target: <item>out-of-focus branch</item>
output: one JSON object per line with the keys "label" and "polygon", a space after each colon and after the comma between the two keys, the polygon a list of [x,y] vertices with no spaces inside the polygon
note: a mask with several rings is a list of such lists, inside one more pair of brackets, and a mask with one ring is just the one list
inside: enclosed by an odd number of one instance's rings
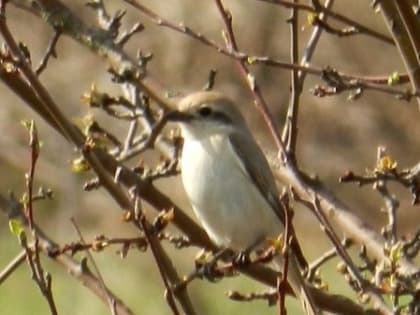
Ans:
{"label": "out-of-focus branch", "polygon": [[[420,91],[420,62],[419,58],[420,46],[420,25],[418,19],[414,14],[414,12],[410,4],[405,0],[391,1],[386,0],[382,1],[377,1],[389,30],[397,46],[410,79],[411,85],[414,92]],[[420,97],[416,98],[420,109]]]}

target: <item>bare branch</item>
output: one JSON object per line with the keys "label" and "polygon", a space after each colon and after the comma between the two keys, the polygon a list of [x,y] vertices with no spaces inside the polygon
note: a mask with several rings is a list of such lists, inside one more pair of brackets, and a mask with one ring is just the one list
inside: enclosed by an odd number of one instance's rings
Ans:
{"label": "bare branch", "polygon": [[25,261],[26,257],[26,252],[27,251],[23,250],[0,272],[0,285]]}
{"label": "bare branch", "polygon": [[329,17],[333,18],[350,26],[357,30],[361,33],[364,33],[377,39],[389,44],[394,45],[393,40],[387,36],[375,31],[370,29],[355,21],[338,13],[333,12],[328,8],[324,6],[320,5],[314,8],[309,5],[301,4],[297,4],[293,2],[289,1],[281,0],[256,0],[259,1],[266,2],[277,5],[286,7],[287,8],[295,8],[299,10],[303,10],[312,13],[322,13]]}
{"label": "bare branch", "polygon": [[[392,1],[379,1],[379,5],[384,18],[390,32],[397,46],[408,73],[413,91],[420,91],[420,62],[418,53],[420,48],[420,43],[418,39],[420,35],[420,27],[417,19],[410,5],[404,0],[394,2]],[[418,96],[416,99],[420,107],[420,99]]]}
{"label": "bare branch", "polygon": [[46,51],[40,63],[35,72],[38,76],[46,69],[48,62],[51,56],[52,57],[57,58],[56,47],[59,38],[61,34],[60,30],[58,28],[54,33],[54,34],[49,43]]}

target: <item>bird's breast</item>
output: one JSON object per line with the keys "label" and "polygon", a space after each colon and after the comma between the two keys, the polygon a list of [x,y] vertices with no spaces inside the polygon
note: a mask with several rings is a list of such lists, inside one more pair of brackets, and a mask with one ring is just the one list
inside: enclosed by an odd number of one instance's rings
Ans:
{"label": "bird's breast", "polygon": [[209,235],[219,245],[231,247],[236,250],[244,250],[258,239],[265,236],[270,236],[274,237],[281,232],[281,226],[275,214],[248,175],[231,146],[227,137],[215,136],[202,141],[194,140],[184,142],[181,165],[182,171],[182,178],[185,190],[192,204],[194,212]]}

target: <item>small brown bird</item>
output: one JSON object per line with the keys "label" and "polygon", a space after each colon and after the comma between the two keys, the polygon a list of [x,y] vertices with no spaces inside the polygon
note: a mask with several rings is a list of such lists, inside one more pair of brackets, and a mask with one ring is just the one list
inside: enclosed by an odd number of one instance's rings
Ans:
{"label": "small brown bird", "polygon": [[[169,120],[179,121],[184,141],[181,164],[182,181],[196,216],[212,240],[220,246],[230,248],[236,251],[245,251],[255,244],[269,238],[276,239],[284,230],[284,214],[278,199],[276,184],[267,161],[248,128],[245,120],[231,100],[216,92],[196,92],[182,99],[179,105],[179,110],[170,115]],[[290,250],[289,259],[288,280],[296,296],[302,303],[307,314],[313,315],[320,314],[311,298],[299,269],[295,251]],[[280,268],[283,262],[283,258],[279,255],[274,258],[275,267]]]}

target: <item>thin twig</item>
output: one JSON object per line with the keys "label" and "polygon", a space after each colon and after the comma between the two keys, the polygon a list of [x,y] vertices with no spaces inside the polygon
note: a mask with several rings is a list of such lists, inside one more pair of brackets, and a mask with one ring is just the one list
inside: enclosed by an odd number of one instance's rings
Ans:
{"label": "thin twig", "polygon": [[[58,314],[55,302],[53,297],[51,285],[51,276],[47,271],[46,273],[41,265],[39,243],[37,232],[34,225],[33,206],[33,188],[36,165],[38,160],[40,147],[36,125],[33,120],[29,122],[26,122],[25,126],[27,127],[29,135],[30,157],[30,168],[29,173],[25,174],[25,178],[27,199],[24,203],[23,209],[25,218],[28,224],[34,240],[32,249],[28,246],[26,234],[24,231],[19,237],[19,239],[26,252],[26,259],[31,270],[33,279],[48,303],[49,308],[52,315],[56,315]],[[4,12],[1,12],[3,17]]]}
{"label": "thin twig", "polygon": [[[309,264],[307,275],[307,278],[311,281],[315,275],[317,270],[324,264],[330,260],[338,255],[337,251],[335,247],[332,247],[331,249],[325,252],[325,253]],[[352,244],[353,243],[350,239],[346,238],[344,238],[342,242],[342,244],[345,249],[349,248]]]}
{"label": "thin twig", "polygon": [[[238,67],[243,78],[246,82],[254,98],[254,102],[262,115],[273,137],[278,149],[278,155],[282,161],[287,161],[286,150],[279,134],[273,118],[269,112],[268,107],[265,101],[260,88],[256,81],[256,79],[247,67],[244,61],[238,59],[237,62]],[[225,26],[226,40],[227,40],[226,44],[229,51],[238,52],[238,48],[235,37],[232,24],[232,16],[224,7],[221,0],[214,0]]]}
{"label": "thin twig", "polygon": [[357,282],[357,284],[361,290],[367,293],[372,299],[382,314],[387,315],[392,315],[391,311],[386,304],[377,289],[364,279],[360,272],[347,252],[340,242],[337,235],[333,229],[326,216],[320,208],[320,203],[316,196],[314,196],[314,199],[309,203],[319,220],[323,225],[325,232],[330,239],[334,246],[337,252],[346,264],[351,274]]}
{"label": "thin twig", "polygon": [[412,205],[417,205],[420,201],[420,184],[418,181],[420,163],[416,163],[413,167],[401,170],[395,169],[383,171],[373,171],[369,172],[365,175],[359,175],[355,174],[351,171],[349,171],[338,179],[343,183],[353,182],[361,186],[369,184],[376,184],[382,181],[392,181],[398,183],[404,187],[408,188],[412,196]]}
{"label": "thin twig", "polygon": [[33,210],[33,187],[36,165],[39,155],[39,141],[36,126],[33,120],[25,124],[28,129],[29,135],[29,145],[31,150],[30,155],[30,168],[29,173],[25,174],[27,201],[24,202],[23,210],[25,219],[27,221],[34,240],[32,248],[28,245],[26,233],[22,232],[19,236],[20,242],[25,251],[27,261],[32,273],[32,277],[35,282],[48,303],[49,308],[52,315],[57,315],[58,313],[55,302],[53,297],[51,284],[52,280],[51,275],[47,272],[45,272],[41,264],[40,256],[39,241],[34,221]]}
{"label": "thin twig", "polygon": [[25,261],[26,257],[26,252],[27,251],[23,250],[14,258],[10,262],[0,273],[0,285]]}
{"label": "thin twig", "polygon": [[289,244],[292,236],[291,229],[292,221],[291,223],[292,217],[291,212],[289,207],[289,203],[288,196],[284,195],[280,202],[281,202],[284,214],[285,221],[284,234],[284,242],[282,250],[283,261],[282,276],[281,281],[278,277],[278,284],[277,288],[278,292],[279,308],[279,315],[286,315],[287,313],[285,303],[286,294],[288,281],[287,280],[289,264]]}
{"label": "thin twig", "polygon": [[213,69],[212,68],[209,72],[208,78],[207,82],[204,87],[203,90],[208,91],[212,90],[215,84],[215,79],[217,74],[217,70]]}
{"label": "thin twig", "polygon": [[34,223],[33,218],[33,185],[36,165],[39,155],[39,141],[35,123],[32,119],[32,121],[28,122],[29,144],[31,150],[30,159],[30,168],[29,173],[25,174],[25,179],[27,191],[27,197],[28,199],[25,205],[24,213],[29,223],[29,227],[32,232]]}
{"label": "thin twig", "polygon": [[360,34],[360,31],[354,27],[343,28],[343,29],[336,28],[327,23],[324,19],[320,19],[317,15],[313,20],[312,24],[317,27],[321,28],[327,33],[335,35],[339,37],[346,37]]}
{"label": "thin twig", "polygon": [[385,210],[384,210],[387,214],[388,220],[388,224],[383,232],[384,236],[390,241],[391,245],[393,245],[397,242],[398,238],[397,231],[397,225],[396,214],[399,206],[399,202],[397,198],[391,194],[387,186],[385,181],[379,181],[373,186],[381,195],[384,200],[385,204]]}
{"label": "thin twig", "polygon": [[57,58],[56,47],[59,38],[62,32],[58,29],[56,29],[47,47],[47,49],[37,68],[35,72],[38,76],[46,69],[48,61],[49,61],[50,57],[52,57]]}
{"label": "thin twig", "polygon": [[123,247],[128,249],[131,245],[135,245],[138,248],[144,249],[147,248],[147,242],[143,236],[138,237],[126,238],[108,238],[102,235],[100,237],[96,237],[93,241],[89,242],[81,241],[77,242],[73,242],[69,244],[66,244],[49,252],[50,257],[55,257],[66,253],[70,253],[73,257],[78,251],[83,251],[92,250],[98,252],[103,250],[109,246],[114,245],[119,245]]}
{"label": "thin twig", "polygon": [[250,302],[258,300],[268,301],[267,302],[269,306],[275,305],[278,299],[278,294],[276,291],[254,292],[244,294],[237,291],[229,290],[226,294],[230,300],[244,302],[242,301]]}
{"label": "thin twig", "polygon": [[[98,266],[95,261],[92,255],[88,249],[85,250],[85,251],[95,270],[97,276],[104,292],[107,292],[106,287],[106,285],[103,278]],[[73,216],[70,220],[81,242],[84,244],[86,243],[80,229],[79,228]],[[107,295],[108,304],[111,310],[111,313],[114,315],[116,314],[116,303],[112,295]]]}
{"label": "thin twig", "polygon": [[173,290],[166,273],[166,269],[163,267],[161,258],[159,259],[161,256],[158,251],[156,238],[152,236],[152,232],[145,216],[140,208],[140,198],[136,194],[134,204],[134,211],[136,218],[136,220],[140,225],[149,244],[154,257],[161,276],[163,282],[166,289],[165,294],[166,299],[174,315],[181,315],[176,304]]}
{"label": "thin twig", "polygon": [[361,289],[365,289],[368,285],[367,281],[363,278],[358,269],[353,262],[353,261],[339,240],[334,230],[330,224],[327,218],[324,214],[320,208],[319,200],[315,196],[312,202],[311,201],[311,206],[315,212],[315,213],[319,220],[323,225],[324,230],[330,239],[339,255],[346,263],[352,275],[356,280],[358,284]]}
{"label": "thin twig", "polygon": [[[57,309],[52,295],[51,284],[51,275],[43,270],[39,260],[39,254],[38,241],[37,237],[31,247],[27,242],[26,237],[20,237],[21,246],[24,248],[27,262],[31,271],[32,277],[35,282],[43,295],[47,301],[50,311],[51,315],[58,315]],[[35,253],[38,251],[37,255]]]}
{"label": "thin twig", "polygon": [[312,13],[323,13],[327,16],[335,19],[346,24],[355,28],[360,32],[373,37],[384,42],[389,44],[394,45],[393,39],[389,37],[371,29],[345,16],[338,13],[334,12],[327,8],[321,5],[316,8],[311,7],[310,5],[300,4],[295,3],[290,1],[280,0],[256,0],[269,3],[276,5],[282,6],[288,8],[294,8]]}
{"label": "thin twig", "polygon": [[[307,66],[310,62],[314,53],[318,43],[323,30],[320,26],[315,26],[312,32],[309,40],[305,48],[301,58],[300,65]],[[306,77],[306,72],[299,71],[299,82],[300,86],[303,86],[304,81]],[[334,0],[326,0],[324,6],[326,9],[330,10],[333,4],[334,4]],[[325,21],[327,20],[327,16],[323,13],[319,14],[319,19]],[[383,81],[384,84],[388,82],[388,75]]]}
{"label": "thin twig", "polygon": [[[286,120],[283,131],[283,141],[285,144],[287,153],[294,164],[297,162],[295,153],[296,149],[298,126],[298,118],[299,102],[302,89],[302,85],[299,81],[299,72],[296,70],[291,70],[291,92],[288,109],[286,117]],[[292,8],[289,20],[291,45],[290,50],[290,59],[292,64],[297,64],[299,56],[298,49],[298,13],[296,8]],[[293,0],[296,4],[298,0]]]}

